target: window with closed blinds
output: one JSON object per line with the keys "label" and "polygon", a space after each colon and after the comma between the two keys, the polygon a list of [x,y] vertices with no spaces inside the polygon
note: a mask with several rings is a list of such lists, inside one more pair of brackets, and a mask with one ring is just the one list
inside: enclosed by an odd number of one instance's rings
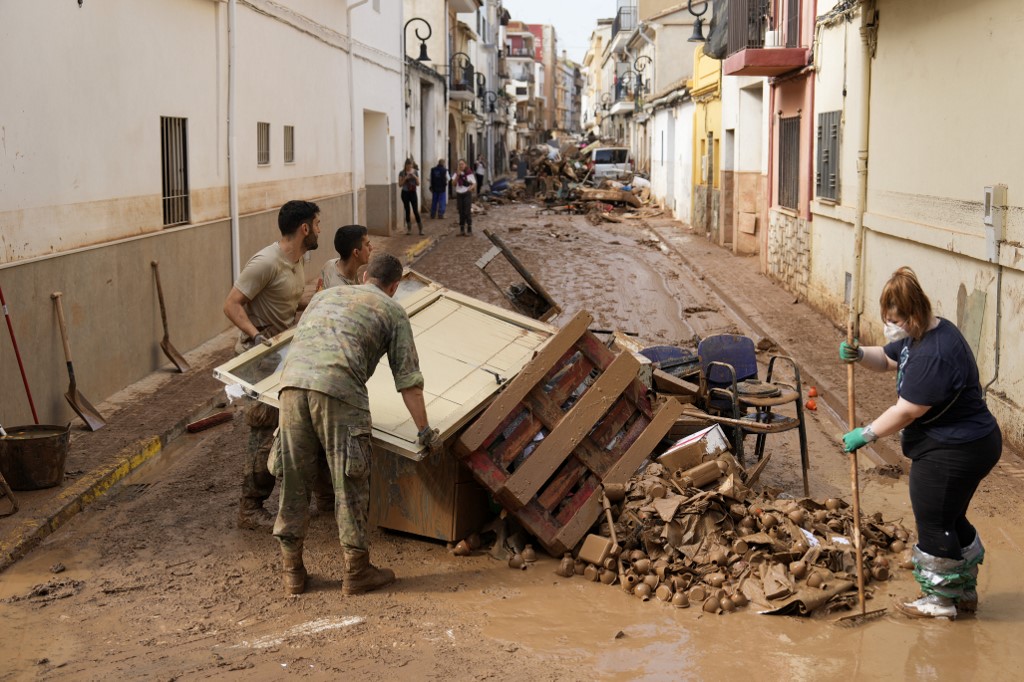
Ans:
{"label": "window with closed blinds", "polygon": [[780,145],[778,202],[780,206],[794,210],[798,209],[799,196],[800,156],[800,116],[780,118],[779,147]]}
{"label": "window with closed blinds", "polygon": [[835,201],[839,201],[839,151],[841,116],[841,111],[821,112],[818,117],[816,173],[816,195],[820,198],[829,199]]}
{"label": "window with closed blinds", "polygon": [[265,122],[258,122],[257,127],[257,157],[258,165],[266,165],[270,163],[270,124]]}
{"label": "window with closed blinds", "polygon": [[190,217],[187,146],[187,118],[161,117],[161,149],[163,226],[171,226],[189,223]]}
{"label": "window with closed blinds", "polygon": [[295,151],[294,144],[294,126],[284,126],[283,135],[284,144],[283,159],[285,163],[293,163]]}

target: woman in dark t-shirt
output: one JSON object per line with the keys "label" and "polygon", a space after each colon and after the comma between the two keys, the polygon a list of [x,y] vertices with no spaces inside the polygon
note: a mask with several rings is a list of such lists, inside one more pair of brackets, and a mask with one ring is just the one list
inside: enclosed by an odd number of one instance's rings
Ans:
{"label": "woman in dark t-shirt", "polygon": [[882,290],[880,305],[888,345],[865,347],[841,343],[840,358],[847,362],[858,362],[875,371],[897,371],[897,402],[867,426],[854,429],[843,436],[846,452],[851,452],[879,438],[902,430],[902,452],[912,461],[908,487],[919,538],[913,550],[914,575],[924,594],[917,600],[897,606],[904,613],[918,617],[956,617],[958,611],[976,611],[978,570],[985,553],[978,533],[965,515],[977,486],[1001,457],[1002,441],[1000,428],[984,402],[977,364],[970,348],[955,324],[933,315],[930,302],[911,268],[903,267],[895,272]]}

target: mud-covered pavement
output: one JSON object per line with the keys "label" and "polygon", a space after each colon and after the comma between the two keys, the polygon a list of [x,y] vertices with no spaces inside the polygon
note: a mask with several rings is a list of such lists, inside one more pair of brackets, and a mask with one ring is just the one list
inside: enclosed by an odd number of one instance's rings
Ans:
{"label": "mud-covered pavement", "polygon": [[[373,560],[396,570],[400,581],[384,592],[343,599],[340,592],[341,569],[333,518],[314,517],[305,555],[312,579],[308,594],[284,599],[277,572],[277,547],[271,536],[234,528],[246,427],[239,421],[182,439],[0,576],[0,679],[193,679],[240,676],[259,679],[294,674],[316,679],[627,679],[821,678],[996,679],[1014,675],[1024,602],[1017,577],[1024,565],[1024,531],[1020,523],[1024,468],[1018,455],[1008,452],[976,496],[972,517],[989,550],[980,577],[981,608],[977,616],[952,622],[913,621],[895,614],[890,604],[917,591],[906,570],[877,591],[868,608],[890,607],[884,618],[849,629],[822,619],[771,618],[747,610],[720,617],[631,598],[619,589],[554,575],[555,560],[546,558],[523,573],[482,556],[454,558],[443,545],[385,532],[373,535]],[[447,233],[415,267],[445,285],[499,305],[505,300],[473,264],[490,246],[481,230],[492,229],[511,246],[565,310],[556,323],[586,308],[600,327],[636,332],[643,342],[690,345],[695,335],[770,328],[773,339],[828,391],[844,391],[845,371],[834,358],[841,332],[758,276],[754,263],[722,253],[668,221],[591,225],[581,217],[537,215],[536,208],[523,204],[492,209],[476,219],[472,238],[456,238],[451,226],[427,220],[427,228]],[[813,497],[849,497],[848,464],[833,440],[842,427],[824,408],[808,416]],[[863,508],[912,523],[904,478],[892,479],[862,457]],[[795,434],[769,437],[771,460],[762,481],[799,496],[801,480]],[[858,372],[859,412],[869,418],[884,409],[893,391],[888,379]],[[727,286],[733,310],[714,292]],[[499,282],[512,271],[487,266]],[[196,404],[210,396],[197,389]]]}

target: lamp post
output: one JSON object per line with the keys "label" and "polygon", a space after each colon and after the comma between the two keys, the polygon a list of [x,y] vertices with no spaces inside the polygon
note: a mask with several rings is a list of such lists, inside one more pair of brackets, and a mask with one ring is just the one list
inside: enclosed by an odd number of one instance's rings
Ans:
{"label": "lamp post", "polygon": [[623,99],[626,92],[628,92],[630,88],[630,81],[638,79],[638,75],[631,69],[628,69],[617,76],[617,87],[619,91],[617,94],[617,99]]}
{"label": "lamp post", "polygon": [[[465,53],[460,51],[453,54],[449,61],[449,71],[451,89],[468,90],[472,91],[474,83],[474,68],[469,56]],[[461,56],[461,73],[457,71]]]}
{"label": "lamp post", "polygon": [[475,77],[478,97],[482,100],[484,99],[484,94],[486,91],[486,76],[481,72],[476,72]]}
{"label": "lamp post", "polygon": [[482,100],[486,106],[489,113],[495,113],[495,103],[497,99],[497,93],[491,90],[486,90],[483,94]]}
{"label": "lamp post", "polygon": [[703,32],[703,21],[702,16],[707,12],[708,6],[707,0],[697,0],[697,4],[701,7],[700,11],[695,11],[694,6],[694,0],[688,0],[687,4],[687,8],[690,14],[695,17],[693,28],[693,33],[687,42],[707,42]]}
{"label": "lamp post", "polygon": [[633,69],[637,76],[637,88],[639,92],[642,87],[646,92],[646,88],[643,83],[642,78],[642,74],[647,66],[653,63],[653,60],[648,55],[640,55],[633,61]]}
{"label": "lamp post", "polygon": [[420,62],[429,62],[430,59],[427,53],[427,49],[426,40],[432,36],[432,29],[429,23],[425,19],[414,17],[405,23],[403,30],[403,40],[404,40],[407,29],[410,24],[414,22],[422,22],[426,27],[427,32],[425,36],[421,36],[419,27],[415,29],[414,33],[417,39],[420,40],[420,53],[416,60]]}

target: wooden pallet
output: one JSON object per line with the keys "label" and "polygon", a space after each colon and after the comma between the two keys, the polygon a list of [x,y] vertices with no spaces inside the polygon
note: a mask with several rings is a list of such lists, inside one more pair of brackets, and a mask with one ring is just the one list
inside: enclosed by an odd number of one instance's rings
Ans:
{"label": "wooden pallet", "polygon": [[628,352],[615,354],[587,330],[593,320],[587,312],[580,312],[539,351],[456,443],[456,451],[476,477],[555,557],[575,546],[601,514],[600,485],[626,482],[662,439],[681,413],[682,405],[670,399],[654,414],[644,386],[636,379],[640,363]]}

